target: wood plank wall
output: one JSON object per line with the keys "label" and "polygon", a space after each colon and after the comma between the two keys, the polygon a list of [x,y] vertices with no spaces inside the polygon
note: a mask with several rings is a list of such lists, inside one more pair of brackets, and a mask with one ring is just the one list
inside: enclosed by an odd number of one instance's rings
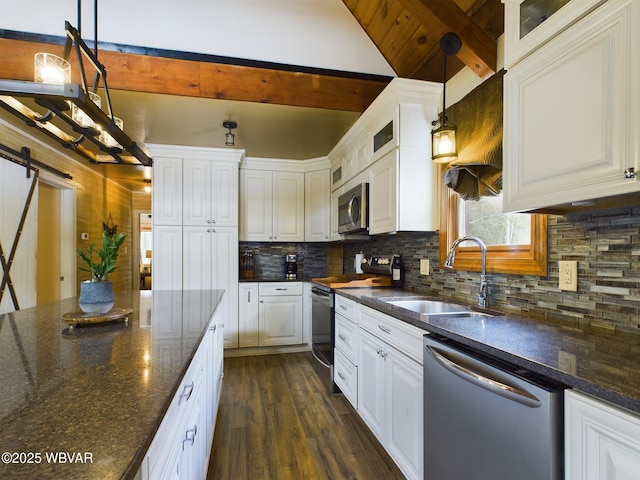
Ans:
{"label": "wood plank wall", "polygon": [[[25,146],[31,149],[31,157],[71,175],[77,192],[76,205],[76,234],[77,248],[84,249],[94,242],[97,249],[101,243],[102,222],[106,222],[111,214],[114,224],[118,225],[118,231],[129,234],[120,251],[118,262],[118,269],[108,278],[114,283],[114,290],[129,290],[132,284],[132,251],[131,238],[132,216],[132,192],[108,179],[90,168],[80,159],[76,160],[57,149],[52,148],[42,141],[25,134],[17,127],[0,119],[0,143],[19,151]],[[77,275],[79,293],[79,282],[88,279],[88,273],[78,270]],[[89,234],[89,241],[80,240],[80,235],[83,231]]]}

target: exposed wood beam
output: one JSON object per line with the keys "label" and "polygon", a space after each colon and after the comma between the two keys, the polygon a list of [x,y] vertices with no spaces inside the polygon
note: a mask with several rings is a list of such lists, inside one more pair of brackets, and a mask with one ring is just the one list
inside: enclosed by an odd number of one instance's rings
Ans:
{"label": "exposed wood beam", "polygon": [[[385,87],[389,81],[352,78],[342,75],[318,74],[256,67],[188,60],[101,50],[98,57],[107,70],[109,89],[233,100],[330,109],[346,111],[362,112]],[[46,43],[0,38],[0,78],[32,81],[33,77],[33,54],[44,50],[61,56],[63,46]]]}
{"label": "exposed wood beam", "polygon": [[459,35],[462,41],[462,47],[457,56],[481,78],[486,78],[495,73],[497,62],[497,43],[486,33],[451,0],[399,0],[410,13],[426,26],[429,31],[439,39],[444,33],[451,31]]}

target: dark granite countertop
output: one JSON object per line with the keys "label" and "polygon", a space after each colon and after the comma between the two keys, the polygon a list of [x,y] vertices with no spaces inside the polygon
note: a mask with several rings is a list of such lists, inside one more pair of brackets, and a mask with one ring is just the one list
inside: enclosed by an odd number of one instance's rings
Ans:
{"label": "dark granite countertop", "polygon": [[[0,315],[0,452],[13,452],[14,463],[8,461],[5,453],[0,464],[0,478],[21,479],[108,479],[133,478],[205,332],[205,328],[223,295],[224,291],[142,291],[116,294],[116,306],[133,308],[127,325],[122,322],[78,328],[71,332],[61,318],[64,313],[78,310],[75,298],[48,305]],[[72,453],[71,462],[52,462],[51,457],[59,452]]]}
{"label": "dark granite countertop", "polygon": [[542,319],[535,319],[496,312],[490,317],[427,317],[381,301],[382,297],[403,297],[407,299],[421,297],[413,293],[387,288],[350,288],[338,290],[339,294],[425,330],[445,336],[457,342],[557,381],[569,387],[574,388],[640,414],[640,334],[612,331],[594,327],[584,327]]}

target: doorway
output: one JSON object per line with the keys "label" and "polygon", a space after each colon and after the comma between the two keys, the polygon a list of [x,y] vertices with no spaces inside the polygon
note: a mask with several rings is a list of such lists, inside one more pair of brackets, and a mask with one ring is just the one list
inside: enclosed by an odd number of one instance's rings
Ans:
{"label": "doorway", "polygon": [[77,295],[76,284],[76,270],[75,251],[76,247],[75,232],[75,187],[67,181],[41,171],[38,183],[38,205],[36,269],[36,305],[42,305]]}
{"label": "doorway", "polygon": [[[133,277],[138,279],[137,286],[140,290],[151,290],[152,288],[152,230],[152,216],[151,212],[145,211],[135,211],[134,215],[137,225],[134,230],[137,234],[137,238],[134,238],[135,257],[134,261],[138,266],[138,273]],[[135,245],[139,247],[136,249]]]}

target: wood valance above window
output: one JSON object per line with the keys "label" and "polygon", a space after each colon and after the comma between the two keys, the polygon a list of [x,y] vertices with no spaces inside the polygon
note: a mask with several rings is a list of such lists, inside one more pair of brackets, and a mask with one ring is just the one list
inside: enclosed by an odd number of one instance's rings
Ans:
{"label": "wood valance above window", "polygon": [[458,158],[448,164],[444,173],[444,184],[456,192],[465,200],[476,200],[483,196],[494,196],[499,194],[502,188],[502,171],[503,103],[503,81],[504,69],[478,86],[461,100],[446,110],[447,118],[457,126]]}

